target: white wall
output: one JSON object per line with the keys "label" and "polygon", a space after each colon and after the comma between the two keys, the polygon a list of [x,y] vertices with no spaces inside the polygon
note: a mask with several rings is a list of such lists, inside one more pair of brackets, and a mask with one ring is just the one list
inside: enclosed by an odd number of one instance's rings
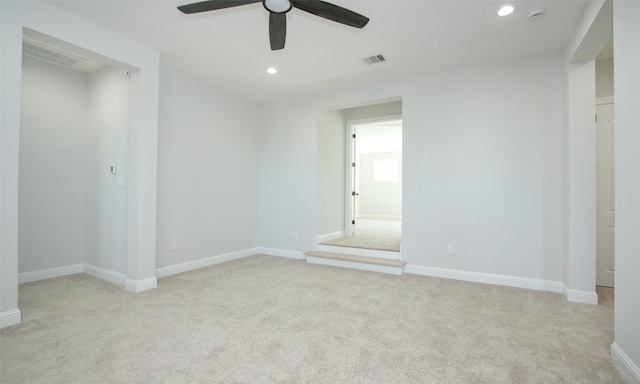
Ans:
{"label": "white wall", "polygon": [[[556,204],[561,198],[562,135],[562,68],[560,55],[543,55],[525,59],[502,62],[446,72],[420,80],[403,95],[404,186],[403,209],[403,258],[413,264],[555,281],[560,281],[562,274],[562,244],[557,233],[561,228],[562,212]],[[455,245],[456,256],[446,256],[446,244]],[[555,228],[556,232],[548,232],[546,227]]]}
{"label": "white wall", "polygon": [[87,107],[88,83],[86,75],[24,55],[22,69],[22,97],[20,139],[19,212],[19,272],[22,273],[81,264],[84,257],[84,161],[85,131],[87,123]]}
{"label": "white wall", "polygon": [[317,213],[317,234],[328,234],[344,231],[345,220],[346,162],[346,124],[344,111],[326,111],[321,114],[317,130],[317,189]]}
{"label": "white wall", "polygon": [[2,59],[0,81],[2,85],[0,137],[1,176],[0,217],[0,327],[8,326],[20,322],[21,314],[18,308],[18,198],[19,140],[20,125],[22,36],[23,28],[28,28],[64,41],[108,58],[113,66],[132,69],[132,104],[129,135],[129,159],[130,169],[128,193],[127,279],[124,286],[130,291],[139,291],[156,287],[155,271],[157,115],[159,55],[157,51],[134,42],[87,21],[40,1],[18,2],[6,1],[0,2],[1,32],[0,52]]}
{"label": "white wall", "polygon": [[350,108],[344,110],[346,120],[369,120],[381,117],[394,116],[402,114],[402,101],[391,101],[389,102],[385,102]]}
{"label": "white wall", "polygon": [[615,69],[616,171],[616,236],[615,243],[616,255],[615,268],[616,272],[615,307],[615,342],[612,348],[614,360],[631,383],[640,383],[640,307],[639,303],[640,283],[640,187],[640,111],[638,103],[640,99],[640,44],[638,38],[640,34],[640,3],[618,1],[613,3],[614,11],[613,25]]}
{"label": "white wall", "polygon": [[611,39],[611,2],[602,0],[586,2],[582,13],[568,40],[564,50],[565,81],[564,128],[564,229],[563,233],[564,247],[563,263],[564,267],[564,294],[569,300],[597,304],[597,296],[595,292],[596,238],[596,166],[595,135],[596,71],[595,58]]}
{"label": "white wall", "polygon": [[[359,156],[359,213],[360,217],[389,217],[400,218],[402,213],[402,152],[390,152],[388,153],[361,153]],[[374,181],[374,169],[376,160],[385,160],[392,159],[396,160],[398,167],[398,179],[395,181]]]}
{"label": "white wall", "polygon": [[[287,250],[309,250],[314,244],[306,241],[316,222],[316,212],[308,210],[317,200],[305,190],[314,190],[316,135],[314,131],[320,110],[337,105],[348,105],[402,95],[404,158],[403,215],[403,258],[411,264],[558,281],[562,279],[562,146],[563,75],[561,54],[550,54],[530,58],[487,64],[356,89],[348,93],[319,95],[308,99],[267,105],[263,114],[261,132],[261,242],[270,247]],[[456,257],[446,256],[446,244],[456,245]],[[291,232],[300,232],[301,241],[291,241]]]}
{"label": "white wall", "polygon": [[[162,67],[160,79],[161,94],[160,103],[158,157],[157,264],[159,268],[255,247],[258,245],[258,198],[259,194],[258,175],[258,131],[257,108],[255,104],[219,91],[208,85],[168,68]],[[172,241],[179,243],[176,251],[169,250]]]}
{"label": "white wall", "polygon": [[[124,75],[123,71],[110,67],[105,67],[89,75],[89,87],[86,136],[86,151],[84,167],[85,189],[85,252],[84,262],[93,266],[120,273],[126,273],[127,249],[127,214],[128,210],[127,197],[127,190],[129,182],[129,148],[128,141],[129,129],[130,79]],[[116,165],[116,174],[110,174],[110,165]],[[118,186],[117,181],[121,176],[124,180],[124,186]]]}
{"label": "white wall", "polygon": [[[109,66],[88,75],[25,56],[23,60],[22,107],[20,154],[19,273],[71,266],[83,263],[126,275],[127,239],[128,129],[129,79],[122,72]],[[117,177],[124,177],[125,187],[117,187]],[[113,163],[117,169],[117,175],[110,174],[109,168]]]}
{"label": "white wall", "polygon": [[[283,251],[279,253],[302,258],[302,252],[314,249],[316,243],[317,213],[317,127],[323,108],[317,108],[300,101],[290,101],[277,104],[261,106],[259,158],[260,168],[260,189],[259,212],[260,246],[269,249]],[[294,233],[298,233],[298,238],[294,239]]]}
{"label": "white wall", "polygon": [[566,293],[569,298],[573,294],[589,293],[597,304],[597,299],[595,295],[596,237],[596,138],[595,116],[596,112],[595,99],[595,59],[583,63],[567,64],[566,73],[568,88],[566,103],[565,164],[566,218],[566,262],[564,282],[567,288]]}

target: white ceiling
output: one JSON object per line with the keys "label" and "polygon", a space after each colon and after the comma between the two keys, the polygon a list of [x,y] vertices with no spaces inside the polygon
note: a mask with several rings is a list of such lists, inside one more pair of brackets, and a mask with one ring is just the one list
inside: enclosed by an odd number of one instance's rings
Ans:
{"label": "white ceiling", "polygon": [[[154,0],[120,1],[88,0],[49,0],[52,4],[159,51],[162,64],[184,72],[222,89],[262,103],[326,91],[385,81],[489,61],[533,55],[561,50],[584,5],[584,0],[529,1],[453,0],[334,0],[330,2],[370,17],[370,23],[361,30],[332,22],[294,8],[287,15],[287,37],[285,50],[270,51],[268,36],[268,12],[259,3],[187,16],[175,8],[194,1]],[[361,58],[384,53],[388,62],[367,66]],[[514,4],[515,12],[507,17],[498,17],[496,11],[505,3]],[[531,22],[526,16],[537,7],[546,9],[545,17]],[[268,75],[265,70],[272,65],[280,71],[275,75]]]}

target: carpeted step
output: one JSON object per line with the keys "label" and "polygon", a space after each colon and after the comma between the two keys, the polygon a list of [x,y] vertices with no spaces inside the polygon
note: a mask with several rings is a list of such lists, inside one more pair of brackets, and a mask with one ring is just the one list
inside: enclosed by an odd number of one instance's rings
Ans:
{"label": "carpeted step", "polygon": [[317,264],[342,267],[355,269],[369,271],[401,275],[406,262],[384,258],[372,257],[341,253],[337,253],[322,251],[309,251],[304,253],[307,257],[307,262],[313,264]]}
{"label": "carpeted step", "polygon": [[395,260],[401,260],[401,253],[397,251],[390,251],[356,247],[344,246],[339,246],[323,244],[322,243],[318,245],[317,251],[330,252],[328,253],[347,254],[361,256],[365,256],[375,258],[381,258]]}

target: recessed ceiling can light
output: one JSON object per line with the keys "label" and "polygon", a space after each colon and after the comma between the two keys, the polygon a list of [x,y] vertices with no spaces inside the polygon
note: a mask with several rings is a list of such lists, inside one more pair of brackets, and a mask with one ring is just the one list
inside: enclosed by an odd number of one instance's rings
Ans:
{"label": "recessed ceiling can light", "polygon": [[511,14],[514,10],[513,6],[508,5],[505,5],[498,11],[498,15],[501,16],[506,16]]}
{"label": "recessed ceiling can light", "polygon": [[272,74],[276,74],[278,72],[277,69],[276,69],[272,67],[268,68],[266,71],[268,72],[266,73]]}

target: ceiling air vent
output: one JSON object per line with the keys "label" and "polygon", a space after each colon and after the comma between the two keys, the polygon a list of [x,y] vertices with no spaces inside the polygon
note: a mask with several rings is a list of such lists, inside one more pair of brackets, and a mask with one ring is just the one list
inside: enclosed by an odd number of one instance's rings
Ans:
{"label": "ceiling air vent", "polygon": [[32,41],[25,41],[23,43],[23,54],[25,54],[37,58],[66,67],[72,67],[80,63],[87,61],[87,59],[45,46]]}
{"label": "ceiling air vent", "polygon": [[379,63],[386,61],[386,59],[382,54],[378,54],[378,55],[367,57],[362,60],[366,61],[364,62],[369,65]]}

